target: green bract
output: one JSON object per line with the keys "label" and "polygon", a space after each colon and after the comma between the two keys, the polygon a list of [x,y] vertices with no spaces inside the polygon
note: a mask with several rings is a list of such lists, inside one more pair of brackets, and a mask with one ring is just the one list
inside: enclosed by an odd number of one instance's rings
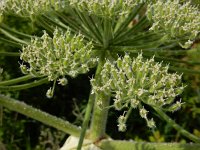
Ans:
{"label": "green bract", "polygon": [[79,9],[79,10],[88,12],[88,13],[103,17],[107,18],[111,18],[115,17],[124,16],[128,14],[136,5],[142,2],[143,1],[137,0],[89,0],[91,1],[85,0],[80,0],[82,1],[76,0],[68,0],[70,1],[70,5],[74,7]]}
{"label": "green bract", "polygon": [[[80,34],[72,36],[69,30],[64,33],[61,32],[56,29],[53,34],[53,39],[45,32],[41,38],[36,37],[32,39],[30,44],[22,49],[21,55],[20,57],[25,63],[21,65],[21,69],[24,74],[29,73],[36,77],[43,76],[48,76],[49,81],[58,80],[59,84],[63,85],[67,84],[66,78],[62,78],[66,75],[73,77],[75,77],[79,74],[85,73],[89,71],[89,68],[95,67],[98,60],[92,51],[93,46],[92,42],[84,43],[84,36]],[[28,65],[24,64],[28,63]]]}
{"label": "green bract", "polygon": [[188,48],[193,42],[200,31],[200,12],[196,6],[192,6],[190,2],[189,1],[182,4],[179,3],[179,0],[168,0],[165,2],[161,0],[158,0],[157,2],[153,4],[149,4],[148,7],[147,15],[149,19],[153,21],[153,24],[150,30],[158,31],[160,32],[161,31],[170,38],[180,38],[184,39],[185,37],[185,41],[188,41],[183,45],[181,45],[185,48]]}
{"label": "green bract", "polygon": [[[120,110],[124,108],[130,109],[134,108],[139,108],[140,116],[146,120],[149,127],[154,127],[155,125],[153,119],[148,119],[147,117],[148,111],[144,108],[143,103],[151,106],[160,108],[162,107],[168,110],[173,112],[180,108],[182,102],[178,102],[172,105],[174,99],[177,95],[181,94],[184,88],[181,84],[181,75],[174,73],[168,73],[168,66],[164,67],[159,63],[155,62],[153,58],[148,60],[144,60],[141,53],[137,58],[131,59],[129,55],[125,55],[123,58],[119,58],[113,62],[107,61],[104,65],[103,69],[101,72],[101,78],[102,82],[98,83],[95,79],[91,79],[91,83],[93,87],[93,91],[92,92],[98,95],[102,92],[107,93],[112,93],[114,97],[114,107],[116,110]],[[121,116],[118,121],[119,125],[119,130],[124,131],[125,127],[125,120],[128,118],[125,116],[123,120]]]}

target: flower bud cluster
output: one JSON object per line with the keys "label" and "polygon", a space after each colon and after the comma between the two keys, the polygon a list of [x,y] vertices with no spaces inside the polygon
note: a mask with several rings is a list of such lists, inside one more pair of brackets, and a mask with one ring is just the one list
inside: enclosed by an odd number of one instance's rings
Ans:
{"label": "flower bud cluster", "polygon": [[[184,88],[181,84],[181,75],[174,73],[168,73],[168,66],[164,66],[160,63],[155,62],[153,58],[144,61],[142,54],[139,54],[137,58],[131,59],[129,55],[126,54],[123,58],[118,58],[115,62],[106,61],[101,72],[101,84],[94,79],[91,80],[91,84],[93,88],[92,91],[93,93],[98,94],[102,92],[107,93],[113,93],[114,99],[114,108],[117,110],[121,110],[126,108],[131,109],[139,108],[139,112],[141,117],[145,119],[149,127],[154,127],[155,125],[153,119],[148,119],[148,111],[144,108],[143,104],[146,104],[152,106],[161,108],[162,107],[171,111],[175,111],[181,107],[181,102],[176,102],[178,103],[172,104],[174,99],[177,95],[181,94]],[[124,123],[120,120],[118,122],[121,129],[125,129]]]}
{"label": "flower bud cluster", "polygon": [[157,2],[148,5],[147,14],[148,18],[153,21],[153,24],[150,30],[158,31],[162,31],[170,38],[178,38],[185,37],[189,40],[183,45],[181,43],[182,47],[186,48],[190,47],[196,37],[200,32],[200,12],[196,6],[191,5],[190,1],[184,2],[180,5],[179,0],[169,0],[165,1],[161,0],[158,0]]}
{"label": "flower bud cluster", "polygon": [[70,5],[74,7],[79,9],[79,10],[88,12],[95,15],[107,18],[111,18],[120,16],[124,16],[128,14],[136,5],[144,1],[142,0],[106,0],[89,0],[91,1],[85,0],[79,0],[81,1],[73,0],[68,0],[70,1]]}
{"label": "flower bud cluster", "polygon": [[26,74],[29,73],[34,76],[38,77],[43,76],[48,76],[49,81],[53,81],[58,80],[59,84],[66,85],[68,81],[64,78],[65,74],[75,78],[79,74],[85,73],[89,71],[89,68],[95,67],[98,60],[92,50],[93,48],[92,42],[84,43],[84,36],[80,34],[72,36],[70,31],[68,30],[64,33],[56,29],[53,34],[53,39],[45,32],[41,38],[36,37],[32,39],[30,44],[22,49],[20,58],[26,63],[21,64],[20,69],[21,67],[22,72]]}
{"label": "flower bud cluster", "polygon": [[61,0],[3,0],[5,4],[5,10],[7,13],[11,13],[19,15],[19,16],[28,17],[35,15],[41,14],[48,11],[52,10],[52,8],[56,10],[58,10],[64,8],[67,3],[65,1]]}

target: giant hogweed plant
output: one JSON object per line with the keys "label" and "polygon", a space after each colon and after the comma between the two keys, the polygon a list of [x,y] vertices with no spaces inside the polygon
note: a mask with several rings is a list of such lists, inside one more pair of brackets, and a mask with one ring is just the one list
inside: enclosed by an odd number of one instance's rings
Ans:
{"label": "giant hogweed plant", "polygon": [[[83,0],[79,1],[75,0],[33,0],[35,1],[2,0],[0,3],[0,31],[2,36],[0,40],[8,44],[20,48],[19,52],[0,52],[2,56],[19,56],[21,61],[19,66],[24,76],[13,79],[0,82],[0,91],[15,91],[35,87],[51,81],[52,85],[46,93],[47,98],[53,98],[56,84],[68,86],[68,77],[76,78],[80,74],[86,73],[92,68],[96,68],[96,72],[90,80],[91,86],[91,90],[87,105],[84,119],[81,128],[74,125],[67,121],[55,117],[21,102],[6,96],[0,94],[0,104],[5,107],[23,114],[63,131],[71,135],[61,150],[73,148],[81,149],[124,149],[137,148],[145,146],[157,149],[169,148],[168,145],[179,150],[179,144],[170,145],[155,144],[139,145],[142,143],[137,143],[117,141],[112,140],[106,133],[106,126],[109,108],[112,108],[123,113],[116,120],[119,132],[127,132],[127,120],[131,115],[132,109],[137,109],[141,119],[144,119],[148,128],[156,128],[156,123],[153,118],[149,117],[153,111],[184,136],[194,142],[200,142],[199,138],[185,130],[168,116],[165,112],[174,112],[178,110],[184,102],[174,99],[183,92],[185,85],[183,85],[181,80],[183,72],[192,73],[200,73],[197,71],[175,66],[174,63],[198,64],[198,62],[188,61],[182,61],[176,58],[176,56],[187,55],[187,51],[199,37],[200,27],[200,12],[198,7],[190,1],[169,0],[165,1],[161,0],[156,1],[134,0],[103,0],[99,1],[95,0]],[[39,37],[35,35],[29,35],[15,30],[4,23],[4,18],[8,15],[15,15],[31,20],[35,24],[44,28],[43,35]],[[187,145],[186,143],[185,148],[195,148],[195,145]],[[151,106],[152,110],[148,110]]]}

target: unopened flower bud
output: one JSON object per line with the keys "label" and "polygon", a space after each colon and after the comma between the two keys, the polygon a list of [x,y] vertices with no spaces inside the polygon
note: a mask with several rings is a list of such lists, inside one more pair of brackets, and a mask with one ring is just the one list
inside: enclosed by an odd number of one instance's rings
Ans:
{"label": "unopened flower bud", "polygon": [[155,123],[153,119],[153,118],[149,120],[147,120],[147,125],[149,128],[153,128],[156,127]]}
{"label": "unopened flower bud", "polygon": [[46,94],[47,98],[52,98],[54,93],[54,92],[51,87],[47,90]]}
{"label": "unopened flower bud", "polygon": [[22,64],[21,63],[20,68],[22,73],[24,74],[28,74],[29,73],[28,70],[27,66]]}
{"label": "unopened flower bud", "polygon": [[122,123],[117,125],[118,126],[118,130],[122,132],[126,131],[126,124],[125,123]]}
{"label": "unopened flower bud", "polygon": [[63,78],[58,79],[58,84],[62,85],[63,86],[67,85],[68,83],[68,81],[65,77]]}
{"label": "unopened flower bud", "polygon": [[140,115],[141,117],[146,119],[147,117],[148,112],[144,107],[140,109]]}

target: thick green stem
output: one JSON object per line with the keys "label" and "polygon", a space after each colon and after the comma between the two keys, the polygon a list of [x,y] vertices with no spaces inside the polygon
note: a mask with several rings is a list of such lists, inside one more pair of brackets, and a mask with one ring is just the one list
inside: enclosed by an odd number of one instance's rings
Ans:
{"label": "thick green stem", "polygon": [[161,110],[159,108],[153,107],[156,112],[169,124],[173,127],[184,136],[195,142],[200,143],[200,138],[199,138],[196,136],[190,133],[184,129],[179,125],[175,122]]}
{"label": "thick green stem", "polygon": [[[80,136],[78,145],[77,150],[81,150],[81,149],[85,135],[90,119],[92,110],[93,107],[95,102],[95,98],[93,94],[91,92],[87,106],[86,111],[82,125],[81,135]],[[102,69],[104,63],[105,57],[104,58],[105,54],[103,52],[102,55],[100,58],[98,66],[95,74],[95,78],[99,79],[98,78]]]}
{"label": "thick green stem", "polygon": [[139,142],[120,140],[102,140],[99,144],[100,148],[103,150],[200,150],[200,144],[188,143],[184,144],[180,143],[162,143],[144,142]]}
{"label": "thick green stem", "polygon": [[[110,100],[110,95],[106,95],[103,93],[101,93],[101,99],[97,94],[95,98],[95,103],[94,105],[91,123],[90,132],[90,138],[93,140],[97,140],[101,138],[105,137],[106,133],[106,125],[107,121],[108,109],[100,109],[98,103],[101,103],[102,107],[105,108],[109,106]],[[105,59],[104,55],[103,55],[99,64],[95,78],[96,78],[98,82],[101,82],[99,76],[100,78],[100,73],[102,69],[104,62],[105,64]]]}
{"label": "thick green stem", "polygon": [[[98,140],[106,136],[106,126],[108,113],[108,109],[100,109],[99,106],[99,102],[103,108],[105,108],[109,106],[110,100],[110,95],[107,95],[103,93],[100,93],[100,95],[96,95],[94,105],[92,117],[90,131],[90,139],[92,139],[94,141]],[[103,34],[103,47],[104,51],[101,56],[99,62],[95,77],[95,78],[100,84],[101,80],[101,71],[105,62],[106,57],[106,53],[109,46],[110,39],[112,36],[112,28],[110,20],[106,19],[104,19],[103,28],[104,29]]]}
{"label": "thick green stem", "polygon": [[51,115],[38,109],[32,107],[24,103],[14,99],[1,95],[0,96],[0,105],[1,105],[9,109],[17,112],[32,118],[41,122],[45,124],[53,127],[57,129],[65,132],[74,136],[79,136],[80,134],[80,128],[72,124],[67,121],[61,119]]}
{"label": "thick green stem", "polygon": [[108,113],[108,109],[100,109],[97,103],[98,102],[100,102],[103,108],[108,107],[110,102],[110,96],[106,95],[101,95],[101,99],[100,100],[98,96],[96,96],[94,108],[92,120],[91,124],[90,133],[90,138],[94,140],[97,140],[105,137],[106,135],[106,126]]}

